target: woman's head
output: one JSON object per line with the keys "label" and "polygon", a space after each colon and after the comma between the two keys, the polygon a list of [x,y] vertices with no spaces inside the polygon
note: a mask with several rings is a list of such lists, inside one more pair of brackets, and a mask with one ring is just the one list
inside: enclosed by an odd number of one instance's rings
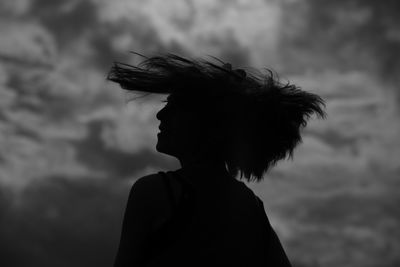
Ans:
{"label": "woman's head", "polygon": [[[157,136],[158,140],[156,147],[157,151],[173,156],[181,160],[181,163],[189,161],[201,161],[205,159],[208,159],[215,154],[210,151],[211,145],[210,140],[213,136],[208,133],[209,125],[200,114],[200,110],[192,110],[184,106],[172,93],[166,101],[166,105],[158,112],[156,116],[160,123],[159,127],[160,131]],[[213,160],[217,160],[215,157]]]}
{"label": "woman's head", "polygon": [[167,55],[148,58],[136,66],[118,63],[113,66],[108,79],[118,83],[126,90],[168,95],[167,105],[156,115],[160,122],[161,131],[158,137],[157,150],[179,158],[191,156],[206,160],[221,161],[225,163],[229,172],[234,176],[238,174],[248,180],[261,180],[265,172],[280,160],[292,156],[294,148],[301,142],[300,129],[305,127],[309,118],[314,114],[324,118],[324,102],[319,96],[304,91],[294,85],[280,83],[269,69],[264,73],[232,69],[230,64],[219,64],[203,60],[191,60],[167,53]]}

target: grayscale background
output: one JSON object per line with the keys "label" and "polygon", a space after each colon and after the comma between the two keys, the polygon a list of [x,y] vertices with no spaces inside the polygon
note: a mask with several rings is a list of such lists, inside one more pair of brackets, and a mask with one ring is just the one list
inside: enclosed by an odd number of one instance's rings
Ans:
{"label": "grayscale background", "polygon": [[163,106],[160,97],[149,97],[127,103],[127,94],[105,79],[114,59],[134,63],[140,59],[129,54],[130,49],[145,54],[169,52],[196,57],[216,56],[238,67],[269,67],[279,73],[282,80],[288,80],[312,92],[319,94],[327,100],[328,120],[312,120],[304,133],[304,142],[295,152],[293,161],[282,162],[268,174],[264,182],[248,185],[263,199],[268,215],[295,267],[333,266],[400,267],[400,90],[400,34],[399,1],[353,0],[235,0],[0,0],[0,267],[63,266],[111,266],[117,248],[123,212],[130,187],[138,177],[162,170],[172,170],[179,167],[177,160],[155,151],[158,122],[154,115]]}

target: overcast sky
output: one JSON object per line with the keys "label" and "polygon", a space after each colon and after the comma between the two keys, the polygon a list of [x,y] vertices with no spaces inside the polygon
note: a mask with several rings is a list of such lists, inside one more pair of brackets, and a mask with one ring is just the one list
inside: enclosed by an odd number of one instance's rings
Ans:
{"label": "overcast sky", "polygon": [[[68,0],[1,0],[0,6],[0,182],[5,188],[22,189],[36,183],[45,183],[54,177],[75,181],[81,179],[105,180],[114,184],[133,180],[150,172],[178,168],[177,160],[155,152],[158,122],[154,115],[163,106],[158,97],[126,103],[126,94],[115,85],[104,80],[114,59],[133,63],[140,60],[127,52],[131,50],[147,55],[154,53],[167,52],[196,57],[216,56],[238,67],[272,68],[279,73],[282,80],[288,80],[307,90],[321,95],[327,102],[328,120],[312,120],[304,133],[304,142],[295,152],[293,161],[279,163],[270,176],[284,177],[295,184],[298,177],[328,182],[343,179],[384,179],[399,175],[400,165],[399,71],[400,31],[396,13],[397,1],[390,1],[384,6],[372,1],[345,1],[287,0],[283,1],[253,0],[220,1],[212,0],[147,0]],[[252,187],[266,200],[270,184],[266,182]],[[288,226],[280,231],[293,229]]]}

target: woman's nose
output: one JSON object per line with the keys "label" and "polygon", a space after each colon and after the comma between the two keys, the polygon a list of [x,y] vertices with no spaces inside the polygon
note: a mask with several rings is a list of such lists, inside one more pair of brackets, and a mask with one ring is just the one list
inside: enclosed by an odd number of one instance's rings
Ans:
{"label": "woman's nose", "polygon": [[159,111],[157,112],[156,117],[158,120],[162,120],[165,116],[166,111],[166,107],[164,107]]}

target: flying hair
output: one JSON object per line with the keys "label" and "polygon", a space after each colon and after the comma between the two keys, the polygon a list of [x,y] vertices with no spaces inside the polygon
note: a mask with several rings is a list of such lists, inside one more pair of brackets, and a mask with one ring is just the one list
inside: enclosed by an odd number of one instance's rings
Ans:
{"label": "flying hair", "polygon": [[305,91],[290,82],[282,83],[272,70],[266,68],[262,71],[242,69],[234,69],[231,64],[214,57],[210,60],[185,58],[174,54],[166,54],[148,57],[132,52],[144,58],[141,63],[134,65],[119,62],[115,62],[108,75],[107,79],[119,84],[122,88],[130,92],[140,92],[148,94],[167,94],[177,96],[182,104],[187,106],[194,111],[199,110],[198,114],[206,119],[215,120],[213,125],[222,125],[222,130],[216,131],[221,141],[218,146],[218,152],[226,164],[228,171],[233,175],[251,181],[259,181],[263,179],[265,173],[280,160],[293,157],[294,148],[302,142],[301,131],[306,126],[309,119],[314,115],[319,118],[325,118],[325,101],[316,94]]}

